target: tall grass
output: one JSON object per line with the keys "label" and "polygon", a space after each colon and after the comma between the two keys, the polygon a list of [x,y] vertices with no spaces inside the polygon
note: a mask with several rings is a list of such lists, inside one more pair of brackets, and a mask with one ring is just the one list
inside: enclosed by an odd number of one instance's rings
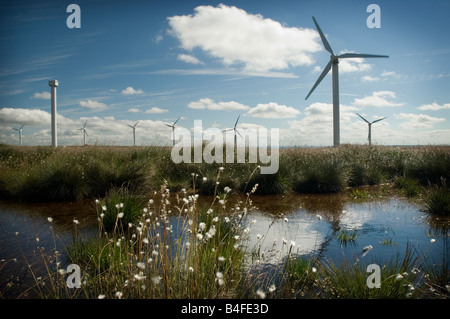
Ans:
{"label": "tall grass", "polygon": [[[355,187],[400,181],[405,179],[426,187],[438,184],[442,178],[446,179],[450,178],[450,147],[442,146],[412,147],[396,147],[345,145],[336,148],[298,149],[280,149],[279,169],[275,174],[265,175],[255,170],[260,163],[186,163],[174,164],[170,156],[171,148],[157,147],[106,147],[100,146],[51,148],[47,147],[23,147],[0,145],[0,196],[4,198],[16,198],[38,200],[70,200],[103,197],[111,189],[124,187],[134,192],[145,194],[158,188],[164,183],[174,191],[192,188],[191,172],[202,176],[196,182],[199,193],[203,195],[213,195],[215,188],[215,177],[218,167],[222,166],[226,168],[221,177],[221,183],[230,187],[234,191],[247,192],[249,185],[259,183],[257,194],[280,194],[292,192],[307,193],[326,193],[339,192],[348,187]],[[406,189],[416,193],[419,187]]]}

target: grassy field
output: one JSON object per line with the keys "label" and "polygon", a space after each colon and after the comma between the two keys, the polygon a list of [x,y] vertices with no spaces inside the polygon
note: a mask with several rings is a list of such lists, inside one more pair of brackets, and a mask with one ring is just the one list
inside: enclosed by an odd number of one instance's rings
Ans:
{"label": "grassy field", "polygon": [[427,195],[430,209],[438,213],[448,214],[450,209],[447,181],[450,177],[450,146],[398,147],[343,145],[337,148],[280,149],[279,168],[278,173],[269,175],[260,174],[257,163],[207,164],[173,163],[170,156],[171,148],[153,147],[127,147],[105,146],[67,147],[23,147],[0,145],[0,197],[26,199],[34,201],[47,200],[63,201],[87,198],[97,198],[105,196],[111,189],[122,188],[145,197],[165,184],[172,190],[191,189],[193,173],[195,175],[198,194],[212,195],[216,189],[215,180],[218,167],[224,167],[220,184],[231,188],[233,192],[247,193],[253,185],[258,184],[257,194],[308,193],[328,193],[339,192],[348,187],[386,183],[393,183],[398,188],[404,190],[407,196]]}
{"label": "grassy field", "polygon": [[[38,274],[29,269],[35,279],[34,293],[41,298],[337,298],[448,298],[450,292],[448,260],[438,265],[428,262],[425,255],[408,246],[404,259],[396,258],[381,268],[381,289],[369,289],[366,284],[367,273],[364,265],[353,261],[336,264],[331,261],[296,256],[291,253],[296,243],[281,243],[286,257],[268,268],[262,251],[244,245],[252,227],[242,221],[250,206],[253,194],[304,193],[334,193],[352,186],[354,199],[363,199],[368,196],[367,190],[358,186],[388,183],[405,196],[422,201],[431,214],[449,215],[450,203],[447,180],[450,176],[450,147],[439,146],[417,147],[373,147],[344,145],[337,148],[297,149],[282,149],[280,153],[280,170],[274,175],[261,175],[256,164],[174,164],[170,157],[170,149],[154,147],[107,147],[99,146],[77,147],[21,147],[0,145],[0,197],[13,199],[68,201],[85,198],[95,200],[98,219],[98,236],[86,238],[76,236],[78,224],[75,220],[73,243],[65,247],[70,261],[83,269],[80,289],[67,289],[65,269],[60,269],[58,250],[37,248],[42,254],[45,272]],[[355,240],[357,233],[339,232],[336,238],[344,245]],[[246,200],[228,206],[229,199],[237,193],[243,193]],[[213,195],[209,206],[198,205],[198,196]],[[52,222],[49,218],[49,226],[52,231]]]}

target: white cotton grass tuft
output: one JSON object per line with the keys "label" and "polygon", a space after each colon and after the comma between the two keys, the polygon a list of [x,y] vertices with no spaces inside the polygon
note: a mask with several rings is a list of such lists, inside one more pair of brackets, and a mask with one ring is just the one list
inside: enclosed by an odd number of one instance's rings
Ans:
{"label": "white cotton grass tuft", "polygon": [[256,294],[259,298],[264,299],[266,298],[266,294],[260,289],[259,288],[256,292]]}

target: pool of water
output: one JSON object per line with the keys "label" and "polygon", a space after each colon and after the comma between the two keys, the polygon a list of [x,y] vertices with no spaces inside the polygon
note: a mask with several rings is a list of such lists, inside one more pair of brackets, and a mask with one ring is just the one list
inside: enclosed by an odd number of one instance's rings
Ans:
{"label": "pool of water", "polygon": [[[405,199],[390,196],[374,197],[363,200],[355,200],[346,193],[330,195],[297,195],[252,197],[252,207],[244,219],[250,230],[247,246],[250,250],[254,249],[260,251],[260,261],[264,263],[278,263],[289,253],[299,255],[311,255],[336,262],[358,258],[367,263],[386,263],[398,256],[402,258],[409,244],[420,255],[425,255],[435,263],[448,262],[450,218],[434,217],[422,211],[419,205]],[[37,271],[36,277],[42,269],[42,257],[39,247],[51,256],[56,249],[61,253],[59,260],[63,266],[68,263],[64,245],[70,243],[75,233],[97,234],[97,218],[93,201],[69,203],[16,203],[0,200],[0,298],[28,297],[27,289],[32,286],[34,281],[28,265]],[[374,247],[361,259],[363,248],[370,245]],[[352,240],[342,240],[344,234],[355,236]],[[74,218],[79,221],[77,225],[73,222]]]}
{"label": "pool of water", "polygon": [[[264,209],[255,209],[246,219],[252,229],[248,245],[264,253],[264,262],[277,262],[288,254],[311,255],[336,262],[343,260],[361,260],[364,248],[370,245],[372,249],[363,258],[370,263],[387,263],[398,257],[402,259],[408,246],[419,256],[425,255],[436,263],[442,263],[449,253],[449,218],[434,217],[422,211],[419,206],[404,199],[392,197],[388,198],[359,201],[351,200],[340,195],[328,195],[324,196],[300,196],[284,198],[280,200],[292,203],[287,211],[280,208],[269,213]],[[345,235],[351,238],[345,240]]]}

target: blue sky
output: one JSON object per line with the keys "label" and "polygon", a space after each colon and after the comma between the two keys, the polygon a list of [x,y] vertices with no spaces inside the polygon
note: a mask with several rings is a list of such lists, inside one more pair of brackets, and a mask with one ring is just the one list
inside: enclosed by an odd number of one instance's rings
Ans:
{"label": "blue sky", "polygon": [[[87,120],[87,143],[107,145],[133,145],[132,129],[126,125],[140,121],[136,128],[136,145],[171,145],[171,129],[166,126],[181,117],[177,124],[190,129],[194,127],[194,120],[202,120],[203,128],[216,127],[223,129],[231,127],[240,114],[239,128],[279,128],[281,146],[328,146],[333,145],[331,73],[327,75],[309,98],[304,99],[329,60],[329,54],[324,48],[313,23],[312,16],[316,18],[335,53],[352,52],[389,55],[389,59],[345,59],[339,65],[341,116],[341,143],[367,144],[367,125],[355,113],[359,113],[371,121],[383,117],[388,118],[372,126],[372,142],[381,145],[406,144],[450,144],[450,42],[447,34],[450,29],[450,2],[445,0],[423,1],[346,0],[290,1],[72,1],[3,1],[0,5],[0,143],[18,144],[18,133],[13,129],[23,125],[23,145],[50,145],[51,139],[49,80],[58,79],[58,145],[79,145],[83,143],[82,127]],[[81,28],[68,29],[66,8],[72,2],[81,7]],[[368,28],[366,21],[370,14],[365,10],[370,3],[379,4],[381,11],[381,28]]]}

